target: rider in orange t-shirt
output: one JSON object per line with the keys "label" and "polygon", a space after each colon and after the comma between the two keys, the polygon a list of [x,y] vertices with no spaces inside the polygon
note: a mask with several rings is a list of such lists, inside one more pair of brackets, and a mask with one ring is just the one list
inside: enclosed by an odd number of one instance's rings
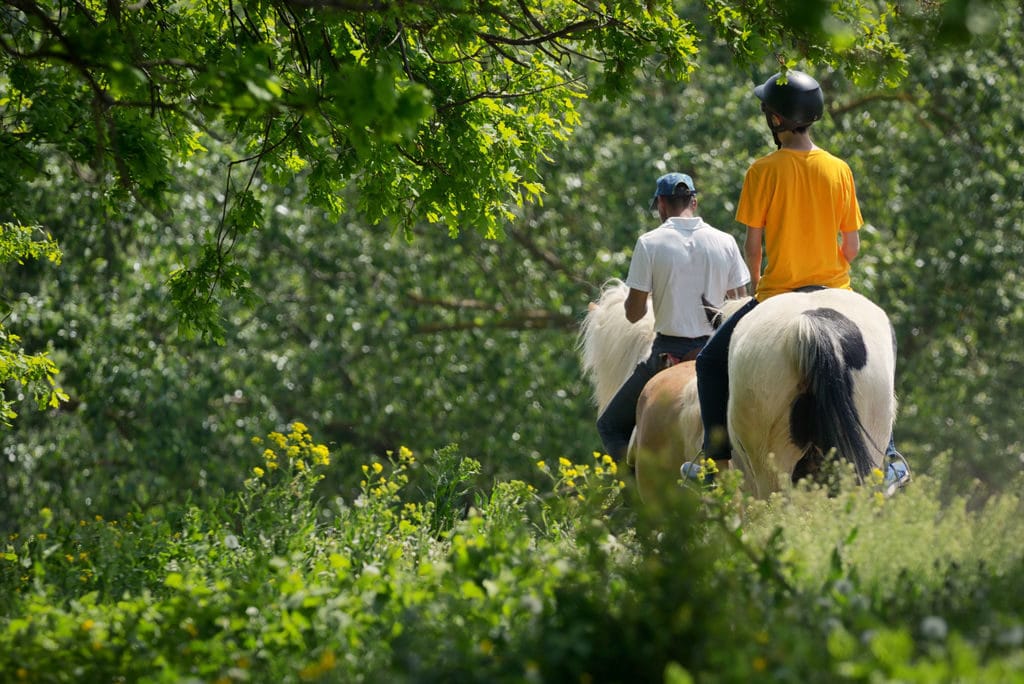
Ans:
{"label": "rider in orange t-shirt", "polygon": [[[754,89],[779,150],[755,161],[746,173],[735,218],[746,226],[745,255],[755,296],[720,326],[698,356],[696,366],[700,407],[704,426],[704,457],[715,459],[720,470],[728,466],[731,450],[726,424],[728,400],[728,348],[736,323],[760,302],[778,294],[811,287],[850,288],[850,264],[859,253],[859,229],[863,222],[857,199],[852,171],[844,161],[813,144],[807,129],[824,114],[824,98],[818,81],[804,73],[790,69],[785,75],[776,74]],[[887,449],[886,488],[892,491],[909,481],[910,471],[891,439]],[[685,477],[695,477],[700,465],[689,462],[682,467]],[[760,271],[765,250],[768,254],[764,274]]]}

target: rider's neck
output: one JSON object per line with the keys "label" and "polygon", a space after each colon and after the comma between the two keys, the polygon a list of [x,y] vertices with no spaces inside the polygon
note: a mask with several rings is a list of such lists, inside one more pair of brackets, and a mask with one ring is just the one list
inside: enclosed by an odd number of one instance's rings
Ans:
{"label": "rider's neck", "polygon": [[783,131],[778,134],[781,148],[796,151],[809,151],[816,148],[810,137],[809,133],[805,132]]}

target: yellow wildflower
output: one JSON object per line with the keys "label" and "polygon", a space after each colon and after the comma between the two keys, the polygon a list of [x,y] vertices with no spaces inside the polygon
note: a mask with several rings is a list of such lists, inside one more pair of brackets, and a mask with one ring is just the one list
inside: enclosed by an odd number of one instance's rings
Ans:
{"label": "yellow wildflower", "polygon": [[89,631],[93,628],[95,624],[94,620],[90,619],[86,619],[81,625],[82,631]]}
{"label": "yellow wildflower", "polygon": [[378,462],[374,462],[372,465],[374,472],[378,474],[382,472],[383,468],[382,464]]}
{"label": "yellow wildflower", "polygon": [[295,464],[295,467],[300,471],[305,471],[306,467],[306,465],[303,459],[298,459]]}
{"label": "yellow wildflower", "polygon": [[253,468],[254,475],[255,474],[258,478],[262,478],[265,474],[265,471],[261,468],[257,466]]}
{"label": "yellow wildflower", "polygon": [[570,467],[572,464],[570,460],[564,457],[560,457],[559,462],[560,466],[566,467]]}
{"label": "yellow wildflower", "polygon": [[329,456],[329,451],[326,446],[321,444],[316,446],[311,449],[312,456],[315,464],[320,465],[329,465],[330,461]]}
{"label": "yellow wildflower", "polygon": [[268,439],[275,443],[279,448],[283,448],[287,445],[287,441],[284,435],[278,432],[272,432],[268,435]]}
{"label": "yellow wildflower", "polygon": [[300,435],[308,431],[307,425],[297,421],[292,423],[292,430]]}

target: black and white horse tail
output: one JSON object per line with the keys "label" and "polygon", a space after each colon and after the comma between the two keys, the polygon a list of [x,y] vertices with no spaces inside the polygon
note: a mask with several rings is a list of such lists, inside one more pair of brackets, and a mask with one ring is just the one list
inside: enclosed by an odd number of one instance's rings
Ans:
{"label": "black and white horse tail", "polygon": [[800,381],[798,393],[792,403],[790,413],[790,432],[793,442],[804,451],[805,457],[818,461],[828,457],[834,448],[837,456],[853,464],[859,477],[866,478],[874,466],[868,446],[868,440],[855,401],[854,372],[866,367],[868,351],[862,332],[850,318],[832,307],[820,307],[803,311],[796,319],[796,342],[793,348]]}

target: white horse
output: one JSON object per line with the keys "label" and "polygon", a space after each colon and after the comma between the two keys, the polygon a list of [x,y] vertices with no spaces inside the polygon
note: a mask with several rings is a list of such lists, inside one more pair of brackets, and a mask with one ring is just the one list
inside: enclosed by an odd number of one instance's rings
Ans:
{"label": "white horse", "polygon": [[[758,305],[737,324],[729,349],[730,385],[728,428],[734,451],[733,464],[744,473],[744,489],[762,498],[804,476],[816,474],[826,459],[841,459],[853,464],[861,479],[882,465],[896,410],[894,391],[895,339],[889,319],[881,309],[861,295],[848,290],[826,289],[777,295]],[[694,373],[682,369],[693,364],[680,364],[655,376],[643,393],[658,396],[670,392],[675,403],[669,417],[644,421],[643,412],[651,402],[642,395],[630,450],[642,498],[672,466],[694,458],[703,438]],[[647,356],[653,337],[653,319],[630,324],[625,317],[622,301],[628,289],[619,281],[609,281],[581,326],[580,345],[584,371],[594,386],[599,413],[638,362]],[[648,432],[661,432],[664,449],[644,450]],[[653,382],[670,371],[678,372],[681,382]],[[726,317],[746,300],[730,301],[722,312]],[[658,406],[673,406],[672,402],[660,399]],[[644,483],[644,470],[652,474]]]}

